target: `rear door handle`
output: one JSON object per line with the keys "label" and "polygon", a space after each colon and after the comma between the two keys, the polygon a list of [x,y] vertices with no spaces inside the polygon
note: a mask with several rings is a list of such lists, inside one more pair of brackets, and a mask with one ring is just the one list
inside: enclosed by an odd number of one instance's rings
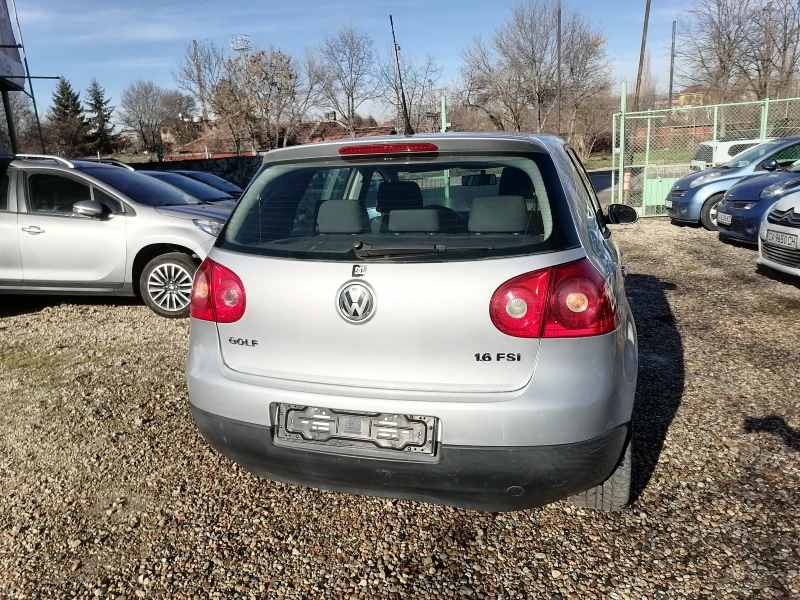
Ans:
{"label": "rear door handle", "polygon": [[620,270],[623,277],[624,278],[625,278],[629,275],[629,271],[627,267],[621,267],[621,269]]}
{"label": "rear door handle", "polygon": [[28,227],[24,227],[23,226],[22,231],[33,235],[37,235],[45,232],[46,231],[37,226],[30,226]]}

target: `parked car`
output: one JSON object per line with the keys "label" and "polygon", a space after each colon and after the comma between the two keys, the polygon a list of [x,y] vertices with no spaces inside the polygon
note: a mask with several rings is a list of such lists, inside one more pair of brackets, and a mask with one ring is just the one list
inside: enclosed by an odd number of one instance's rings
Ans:
{"label": "parked car", "polygon": [[720,238],[724,240],[733,240],[754,245],[758,245],[758,234],[761,223],[767,214],[782,197],[800,189],[800,162],[786,169],[751,178],[747,178],[730,188],[725,194],[717,212],[717,222]]}
{"label": "parked car", "polygon": [[718,167],[730,161],[739,154],[763,142],[759,139],[739,140],[723,140],[701,142],[690,164],[693,171],[698,171],[713,167]]}
{"label": "parked car", "polygon": [[791,165],[800,158],[800,137],[792,137],[766,142],[742,153],[720,167],[692,174],[680,179],[674,184],[667,197],[665,203],[667,214],[674,222],[701,223],[705,228],[713,231],[717,231],[717,209],[725,193],[734,185],[746,178],[753,177]]}
{"label": "parked car", "polygon": [[137,172],[94,162],[35,155],[21,155],[0,163],[0,293],[131,296],[138,295],[157,314],[167,317],[188,316],[192,277],[230,213],[230,208],[204,204],[171,186]]}
{"label": "parked car", "polygon": [[[619,253],[607,224],[636,221],[633,208],[612,204],[604,215],[588,176],[572,148],[554,136],[464,133],[344,140],[276,150],[248,188],[196,276],[193,289],[188,385],[195,424],[213,447],[251,471],[274,480],[360,494],[412,499],[486,510],[519,510],[568,497],[585,506],[617,510],[628,502],[631,471],[631,415],[637,378],[637,339],[634,321],[626,297]],[[490,185],[474,186],[443,178],[448,169],[463,175],[499,172]],[[367,196],[377,180],[377,217],[368,219]]]}
{"label": "parked car", "polygon": [[231,207],[235,205],[236,201],[233,197],[211,186],[191,178],[173,172],[148,170],[140,170],[138,172],[169,184],[190,195],[200,201],[213,203]]}
{"label": "parked car", "polygon": [[171,172],[177,173],[204,183],[221,191],[235,199],[240,198],[243,191],[241,187],[227,180],[212,173],[202,171],[184,170],[175,170]]}
{"label": "parked car", "polygon": [[800,277],[800,248],[798,244],[798,234],[800,234],[800,192],[796,192],[783,197],[768,214],[766,219],[761,224],[759,236],[759,255],[757,260],[758,264],[796,276]]}

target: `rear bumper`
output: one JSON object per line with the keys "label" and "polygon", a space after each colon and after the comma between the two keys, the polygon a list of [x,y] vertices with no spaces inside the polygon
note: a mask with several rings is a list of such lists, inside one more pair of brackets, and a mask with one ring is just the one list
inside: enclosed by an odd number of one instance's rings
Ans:
{"label": "rear bumper", "polygon": [[466,446],[438,444],[435,462],[370,458],[278,446],[273,443],[274,427],[255,425],[215,415],[191,406],[195,423],[206,440],[218,451],[256,475],[282,482],[341,492],[391,498],[398,498],[456,506],[473,510],[504,511],[521,510],[557,501],[599,485],[612,473],[622,455],[628,433],[628,424],[619,426],[593,439],[574,443],[548,446],[518,446],[510,447]]}

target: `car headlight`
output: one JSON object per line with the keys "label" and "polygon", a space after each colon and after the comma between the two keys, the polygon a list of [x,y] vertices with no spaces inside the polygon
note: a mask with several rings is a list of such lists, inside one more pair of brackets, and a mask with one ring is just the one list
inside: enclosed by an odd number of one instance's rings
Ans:
{"label": "car headlight", "polygon": [[722,175],[722,172],[714,172],[702,176],[692,181],[689,188],[693,188],[706,183]]}
{"label": "car headlight", "polygon": [[224,224],[216,221],[202,220],[196,220],[198,219],[192,221],[199,229],[208,234],[216,237],[220,232]]}
{"label": "car headlight", "polygon": [[800,185],[800,178],[795,180],[783,181],[766,187],[760,194],[760,198],[768,198],[777,195],[794,188]]}

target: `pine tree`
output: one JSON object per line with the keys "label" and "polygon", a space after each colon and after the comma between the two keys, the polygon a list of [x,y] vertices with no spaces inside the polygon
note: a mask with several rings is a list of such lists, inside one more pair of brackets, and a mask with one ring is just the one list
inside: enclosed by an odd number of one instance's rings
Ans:
{"label": "pine tree", "polygon": [[113,150],[112,140],[114,129],[111,119],[115,107],[110,106],[110,99],[106,98],[105,91],[93,77],[86,94],[87,112],[91,114],[88,119],[90,144],[93,153],[108,154]]}
{"label": "pine tree", "polygon": [[[53,96],[53,105],[49,118],[49,124],[55,136],[59,151],[63,151],[71,156],[84,154],[87,150],[88,134],[88,126],[81,103],[79,93],[74,91],[69,81],[62,77],[59,81]],[[63,140],[65,145],[61,147],[60,140]]]}

